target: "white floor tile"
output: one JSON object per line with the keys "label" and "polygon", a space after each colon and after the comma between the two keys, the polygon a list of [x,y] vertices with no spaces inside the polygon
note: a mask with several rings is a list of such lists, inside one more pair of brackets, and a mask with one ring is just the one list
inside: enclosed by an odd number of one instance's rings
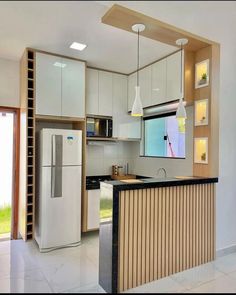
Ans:
{"label": "white floor tile", "polygon": [[82,287],[72,289],[64,292],[65,293],[106,293],[103,289],[102,287],[97,284],[90,284],[86,285]]}
{"label": "white floor tile", "polygon": [[226,274],[231,272],[236,271],[236,253],[232,253],[234,254],[227,255],[216,259],[217,260],[213,262],[216,268],[220,271],[226,273]]}
{"label": "white floor tile", "polygon": [[208,263],[182,272],[172,275],[171,278],[182,285],[184,288],[189,289],[194,288],[202,284],[215,279],[225,274],[217,270],[213,263]]}
{"label": "white floor tile", "polygon": [[5,293],[3,292],[10,293],[52,293],[52,290],[43,275],[39,270],[36,271],[20,272],[12,274],[11,276],[8,276],[0,278],[0,293]]}
{"label": "white floor tile", "polygon": [[215,280],[211,281],[191,290],[192,292],[199,293],[235,293],[236,291],[236,282],[235,280],[230,278],[226,275],[224,275]]}
{"label": "white floor tile", "polygon": [[144,285],[131,289],[130,289],[123,293],[167,293],[171,292],[176,293],[182,292],[186,289],[185,288],[175,281],[173,280],[169,277],[167,277]]}
{"label": "white floor tile", "polygon": [[49,266],[41,269],[50,285],[55,292],[61,292],[89,284],[98,284],[98,269],[87,257],[83,257],[77,258],[72,257],[66,261],[56,265],[57,266]]}

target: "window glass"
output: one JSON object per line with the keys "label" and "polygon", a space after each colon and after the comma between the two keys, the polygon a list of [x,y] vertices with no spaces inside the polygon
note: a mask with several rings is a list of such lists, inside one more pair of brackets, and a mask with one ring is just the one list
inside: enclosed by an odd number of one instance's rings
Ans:
{"label": "window glass", "polygon": [[185,120],[177,120],[174,114],[169,116],[157,117],[144,120],[144,156],[164,157],[185,158]]}

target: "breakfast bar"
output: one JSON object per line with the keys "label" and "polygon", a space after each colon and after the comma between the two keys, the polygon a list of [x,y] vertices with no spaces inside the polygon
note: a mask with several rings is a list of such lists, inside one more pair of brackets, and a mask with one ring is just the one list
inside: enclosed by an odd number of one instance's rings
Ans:
{"label": "breakfast bar", "polygon": [[99,246],[99,284],[108,292],[118,293],[196,266],[214,260],[215,256],[215,185],[219,179],[215,177],[209,178],[188,176],[190,177],[178,177],[159,179],[152,178],[101,182],[100,219]]}

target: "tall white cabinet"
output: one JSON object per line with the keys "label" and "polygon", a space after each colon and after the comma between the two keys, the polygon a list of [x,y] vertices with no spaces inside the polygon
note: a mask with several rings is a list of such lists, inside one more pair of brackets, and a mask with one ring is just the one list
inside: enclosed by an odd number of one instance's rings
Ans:
{"label": "tall white cabinet", "polygon": [[39,115],[63,116],[83,118],[85,117],[85,63],[78,61],[37,52],[36,55],[36,114]]}
{"label": "tall white cabinet", "polygon": [[112,105],[112,75],[110,72],[100,71],[99,72],[99,89],[98,93],[99,97],[99,115],[104,116],[112,116],[112,110],[113,112]]}
{"label": "tall white cabinet", "polygon": [[61,115],[61,67],[57,65],[61,65],[61,58],[56,56],[39,53],[36,53],[36,114],[45,115],[52,115],[56,116]]}
{"label": "tall white cabinet", "polygon": [[62,60],[62,65],[66,65],[62,69],[62,76],[61,80],[62,80],[61,84],[62,88],[62,116],[79,117],[83,118],[85,115],[85,63],[81,62],[64,58]]}
{"label": "tall white cabinet", "polygon": [[[180,85],[181,81],[181,52],[180,51],[176,53],[167,57],[166,60],[166,69],[167,73],[166,84],[166,98],[169,102],[170,101],[182,98],[181,97]],[[182,79],[183,82],[185,80],[183,79]]]}

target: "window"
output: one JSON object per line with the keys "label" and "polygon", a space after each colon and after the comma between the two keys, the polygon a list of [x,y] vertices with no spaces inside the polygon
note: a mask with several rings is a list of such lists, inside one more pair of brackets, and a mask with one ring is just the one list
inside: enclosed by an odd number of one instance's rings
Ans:
{"label": "window", "polygon": [[185,158],[185,120],[177,120],[175,116],[175,112],[170,114],[168,114],[144,118],[144,156],[163,157],[181,158]]}

